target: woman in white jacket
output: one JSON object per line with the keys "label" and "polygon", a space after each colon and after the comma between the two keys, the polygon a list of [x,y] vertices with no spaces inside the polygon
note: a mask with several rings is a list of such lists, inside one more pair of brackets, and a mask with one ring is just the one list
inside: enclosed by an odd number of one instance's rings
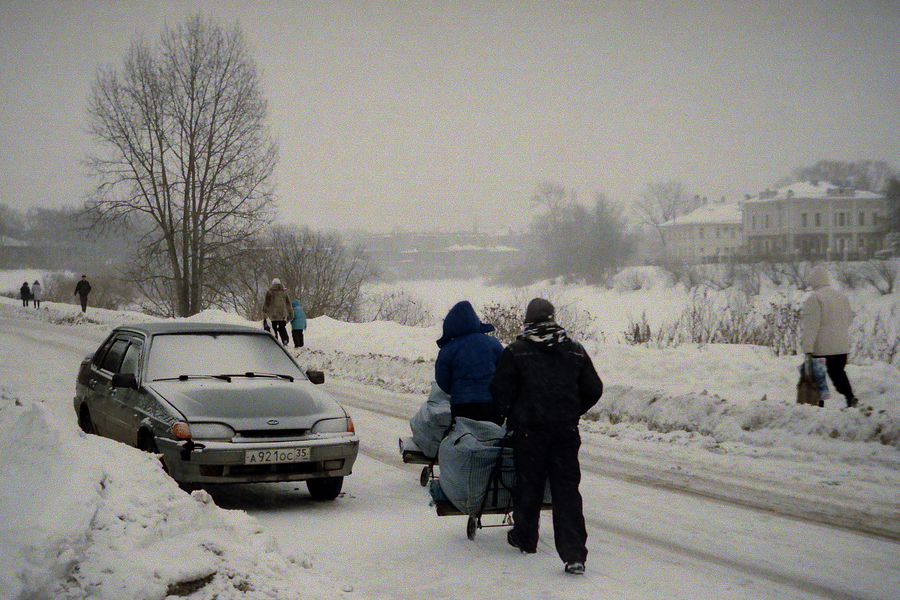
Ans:
{"label": "woman in white jacket", "polygon": [[808,283],[814,290],[803,305],[801,328],[802,332],[802,350],[808,356],[825,358],[827,371],[836,391],[845,396],[848,407],[856,406],[857,401],[845,372],[845,368],[850,348],[849,328],[852,320],[852,314],[848,298],[845,294],[831,287],[828,272],[824,265],[819,265],[811,272]]}

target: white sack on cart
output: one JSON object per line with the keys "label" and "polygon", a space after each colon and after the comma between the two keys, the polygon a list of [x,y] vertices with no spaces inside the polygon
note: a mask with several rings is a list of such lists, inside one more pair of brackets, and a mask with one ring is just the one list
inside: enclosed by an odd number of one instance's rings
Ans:
{"label": "white sack on cart", "polygon": [[[489,422],[457,417],[451,430],[440,444],[439,454],[440,474],[440,488],[453,505],[465,514],[473,515],[479,512],[492,471],[496,465],[501,442],[506,432],[505,427]],[[510,495],[507,491],[498,500],[504,507],[510,503]],[[508,456],[504,456],[504,463],[512,464],[512,449],[505,449]]]}
{"label": "white sack on cart", "polygon": [[410,421],[410,425],[414,441],[425,456],[429,458],[437,457],[440,444],[451,423],[450,396],[439,387],[436,382],[432,382],[431,391],[427,399]]}

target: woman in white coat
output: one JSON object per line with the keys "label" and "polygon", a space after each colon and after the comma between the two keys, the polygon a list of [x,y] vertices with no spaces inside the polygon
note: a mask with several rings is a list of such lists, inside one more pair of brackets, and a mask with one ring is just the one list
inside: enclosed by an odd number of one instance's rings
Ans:
{"label": "woman in white coat", "polygon": [[852,313],[848,298],[844,293],[831,287],[828,272],[824,265],[819,265],[810,274],[808,283],[814,290],[804,303],[801,322],[802,338],[802,350],[808,356],[825,358],[827,372],[837,392],[845,396],[848,407],[856,406],[857,401],[845,371],[846,362],[851,347],[849,329],[852,319]]}

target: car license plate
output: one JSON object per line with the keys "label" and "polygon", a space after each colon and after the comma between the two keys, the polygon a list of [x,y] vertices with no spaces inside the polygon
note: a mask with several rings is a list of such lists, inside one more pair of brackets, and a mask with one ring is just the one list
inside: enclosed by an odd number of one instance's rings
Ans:
{"label": "car license plate", "polygon": [[300,447],[298,448],[263,449],[245,452],[245,464],[272,464],[281,463],[302,462],[311,460],[309,447]]}

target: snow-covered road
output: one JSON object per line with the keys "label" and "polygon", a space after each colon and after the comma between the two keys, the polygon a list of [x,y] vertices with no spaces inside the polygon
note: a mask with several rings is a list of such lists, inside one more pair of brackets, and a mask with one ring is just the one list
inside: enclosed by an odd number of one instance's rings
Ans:
{"label": "snow-covered road", "polygon": [[[407,420],[422,398],[332,379],[324,384],[350,409],[362,440],[361,456],[340,497],[331,503],[312,502],[304,486],[288,484],[220,487],[210,491],[219,506],[245,511],[257,519],[285,553],[297,557],[312,576],[333,587],[335,598],[483,598],[514,597],[571,599],[618,598],[802,599],[811,598],[883,600],[900,598],[900,544],[890,539],[780,514],[794,509],[776,506],[761,509],[683,490],[702,467],[669,446],[655,448],[622,463],[628,466],[610,470],[603,465],[634,446],[609,444],[593,437],[583,448],[584,476],[582,486],[589,529],[588,573],[583,577],[565,576],[554,550],[549,515],[543,520],[542,539],[537,555],[521,555],[506,544],[505,528],[481,528],[473,541],[466,538],[464,517],[436,517],[418,480],[420,467],[400,463],[396,438],[409,432]],[[77,363],[100,342],[109,327],[72,327],[33,321],[0,320],[0,374],[3,387],[44,403],[61,419],[73,418],[71,400]],[[798,497],[797,504],[808,505],[810,495],[783,490],[780,497],[761,485],[760,498]],[[750,468],[738,462],[733,478],[742,482],[741,495],[752,489],[754,478],[741,475]],[[656,481],[640,477],[640,463],[653,464]],[[499,518],[484,517],[484,525],[499,523]]]}

